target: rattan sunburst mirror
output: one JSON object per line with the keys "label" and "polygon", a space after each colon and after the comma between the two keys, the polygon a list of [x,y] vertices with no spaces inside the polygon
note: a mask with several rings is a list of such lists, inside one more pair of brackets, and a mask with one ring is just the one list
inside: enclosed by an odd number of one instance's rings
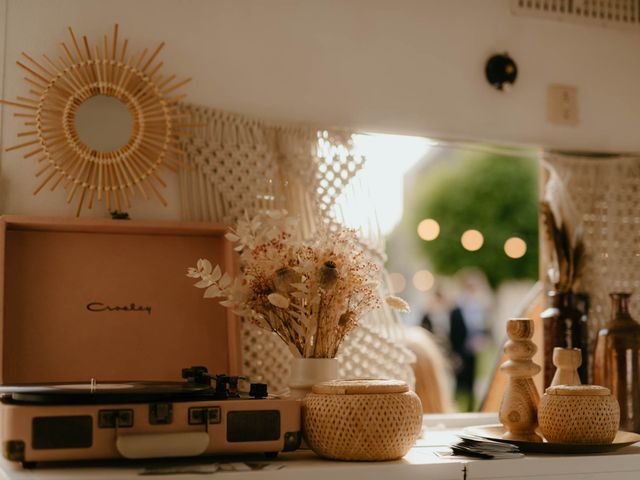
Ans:
{"label": "rattan sunburst mirror", "polygon": [[[27,149],[24,159],[35,158],[41,166],[35,174],[39,179],[34,195],[47,186],[53,191],[62,184],[67,193],[66,201],[77,203],[76,216],[86,206],[91,209],[95,201],[103,202],[109,210],[131,208],[131,196],[140,194],[147,199],[154,195],[163,205],[168,204],[160,191],[166,184],[157,171],[163,166],[175,172],[182,163],[179,141],[194,126],[185,115],[178,113],[177,103],[186,95],[175,93],[191,79],[177,80],[175,75],[163,76],[160,71],[164,63],[157,58],[165,42],[150,52],[147,48],[128,54],[129,40],[119,41],[117,24],[111,36],[104,35],[103,41],[92,46],[84,35],[81,44],[69,27],[70,46],[61,42],[62,54],[57,59],[44,55],[40,61],[23,52],[26,63],[16,62],[28,74],[24,79],[29,89],[27,95],[17,97],[17,101],[0,101],[17,109],[15,115],[26,128],[18,134],[19,143],[5,150]],[[92,130],[99,133],[116,130],[114,141],[100,142],[92,139]]]}

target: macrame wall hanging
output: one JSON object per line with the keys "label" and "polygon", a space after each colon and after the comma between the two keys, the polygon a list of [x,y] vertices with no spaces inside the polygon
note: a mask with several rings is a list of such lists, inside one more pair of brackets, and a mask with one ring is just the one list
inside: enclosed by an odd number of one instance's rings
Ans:
{"label": "macrame wall hanging", "polygon": [[631,299],[632,316],[640,319],[640,215],[640,157],[571,155],[552,153],[545,153],[543,160],[550,176],[545,189],[545,198],[554,206],[573,228],[581,228],[586,254],[580,289],[589,295],[589,333],[591,350],[598,331],[611,315],[609,293],[619,291],[635,292]]}
{"label": "macrame wall hanging", "polygon": [[[284,208],[300,218],[304,235],[311,236],[321,222],[330,225],[340,223],[339,210],[335,208],[339,196],[353,187],[355,177],[364,164],[365,158],[355,152],[351,132],[337,130],[329,131],[306,126],[274,125],[240,115],[194,105],[181,105],[181,111],[190,116],[195,123],[206,126],[196,128],[193,136],[182,141],[180,147],[186,154],[187,168],[179,173],[184,220],[223,222],[232,225],[246,211],[250,216],[261,209]],[[387,308],[371,313],[348,338],[339,353],[340,371],[343,377],[401,378],[413,385],[413,375],[410,365],[414,357],[403,345],[403,329],[398,315]],[[242,330],[244,373],[252,379],[266,381],[275,392],[285,390],[288,378],[291,354],[280,339],[244,321]],[[383,262],[384,252],[371,247],[373,255]],[[370,241],[365,243],[380,246],[380,242]]]}

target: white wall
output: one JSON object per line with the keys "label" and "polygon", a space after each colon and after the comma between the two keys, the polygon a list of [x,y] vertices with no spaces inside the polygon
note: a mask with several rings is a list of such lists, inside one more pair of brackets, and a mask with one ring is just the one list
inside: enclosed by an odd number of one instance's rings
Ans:
{"label": "white wall", "polygon": [[[163,55],[167,69],[195,79],[187,89],[190,101],[278,120],[309,122],[365,130],[464,139],[476,139],[574,149],[640,151],[640,137],[637,126],[640,115],[640,33],[511,16],[509,0],[128,0],[0,0],[0,13],[6,1],[8,14],[0,22],[6,24],[4,95],[10,99],[24,92],[23,75],[15,64],[22,50],[37,55],[56,52],[68,26],[97,40],[117,22],[134,47],[154,46],[160,39],[168,42]],[[4,213],[39,214],[73,214],[73,207],[64,205],[60,192],[32,197],[34,165],[14,152],[2,154]],[[579,87],[580,126],[560,127],[545,123],[545,92],[549,83],[567,83]],[[506,95],[494,90],[484,81],[483,66],[490,53],[508,51],[517,62],[521,73],[514,89]],[[170,218],[179,216],[175,181],[169,188],[170,207],[163,209],[154,203],[143,204],[134,211],[138,217]],[[17,127],[6,108],[2,115],[2,132],[5,146],[13,144]]]}

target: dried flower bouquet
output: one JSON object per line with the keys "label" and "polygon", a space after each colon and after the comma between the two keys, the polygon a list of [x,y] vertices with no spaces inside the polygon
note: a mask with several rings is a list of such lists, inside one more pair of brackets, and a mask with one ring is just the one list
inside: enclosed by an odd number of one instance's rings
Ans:
{"label": "dried flower bouquet", "polygon": [[[221,304],[265,329],[274,332],[285,342],[296,357],[313,358],[334,358],[345,337],[357,324],[362,315],[381,306],[381,299],[378,293],[378,267],[368,256],[360,243],[354,230],[346,229],[319,232],[313,240],[302,240],[297,235],[297,222],[284,211],[270,211],[239,221],[236,230],[227,235],[228,239],[238,244],[236,248],[240,255],[241,272],[235,279],[207,260],[199,259],[196,268],[188,268],[188,277],[200,279],[194,286],[205,289],[204,298],[222,298]],[[385,299],[392,308],[405,311],[409,308],[404,300],[390,296]]]}

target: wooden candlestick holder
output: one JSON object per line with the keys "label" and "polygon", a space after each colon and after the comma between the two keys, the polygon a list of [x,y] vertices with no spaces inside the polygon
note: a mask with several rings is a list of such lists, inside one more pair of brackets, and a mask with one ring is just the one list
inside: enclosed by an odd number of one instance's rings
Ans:
{"label": "wooden candlestick holder", "polygon": [[509,339],[505,345],[504,350],[509,359],[499,368],[509,376],[499,411],[499,419],[503,423],[506,433],[502,436],[506,439],[535,442],[542,442],[542,438],[535,433],[538,424],[537,419],[537,411],[539,400],[539,396],[532,379],[542,368],[531,360],[537,349],[535,345],[531,340],[533,333],[534,325],[531,319],[518,318],[507,320],[507,332]]}
{"label": "wooden candlestick holder", "polygon": [[563,385],[581,385],[581,381],[578,373],[578,369],[582,363],[582,353],[580,349],[568,349],[559,347],[555,347],[553,351],[553,363],[556,368],[554,376],[551,382],[550,386]]}

